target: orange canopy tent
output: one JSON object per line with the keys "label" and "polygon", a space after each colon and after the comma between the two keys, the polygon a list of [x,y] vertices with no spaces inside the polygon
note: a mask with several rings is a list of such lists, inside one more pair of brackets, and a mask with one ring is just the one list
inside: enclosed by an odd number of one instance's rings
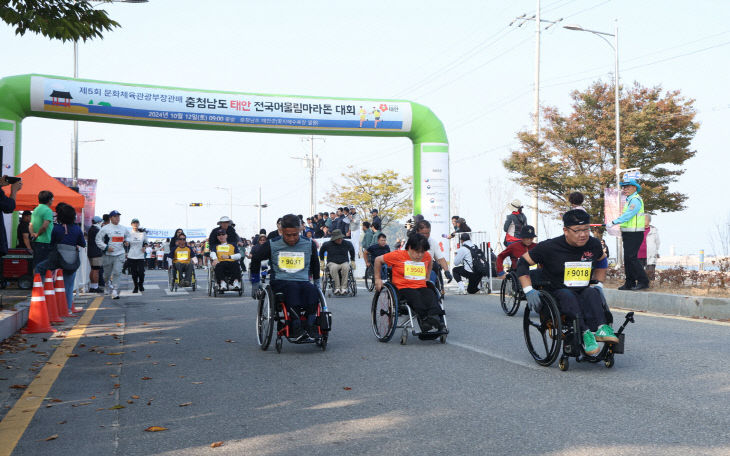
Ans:
{"label": "orange canopy tent", "polygon": [[[66,186],[58,180],[48,174],[38,164],[35,164],[18,175],[22,180],[23,186],[16,196],[16,211],[31,210],[38,206],[38,195],[40,191],[46,190],[52,192],[54,196],[51,207],[51,209],[55,209],[58,203],[63,202],[70,205],[75,208],[79,214],[83,208],[85,200],[84,196]],[[7,196],[10,191],[10,186],[1,187]]]}

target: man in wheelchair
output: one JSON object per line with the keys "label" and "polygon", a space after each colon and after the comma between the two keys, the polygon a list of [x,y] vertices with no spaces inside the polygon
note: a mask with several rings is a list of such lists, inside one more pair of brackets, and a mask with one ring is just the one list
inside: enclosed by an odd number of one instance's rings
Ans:
{"label": "man in wheelchair", "polygon": [[305,238],[300,235],[301,222],[298,216],[290,213],[281,218],[281,228],[282,236],[270,240],[258,248],[252,255],[250,266],[250,278],[252,286],[256,287],[260,279],[260,265],[263,260],[269,260],[270,274],[270,285],[275,294],[282,293],[286,307],[290,309],[290,314],[297,315],[300,310],[304,310],[306,317],[306,327],[302,329],[300,320],[296,317],[291,320],[290,335],[296,341],[319,337],[317,328],[315,325],[319,300],[319,292],[317,288],[310,280],[310,275],[315,283],[319,283],[320,266],[316,244],[309,239]]}
{"label": "man in wheelchair", "polygon": [[192,257],[192,252],[191,248],[187,246],[185,235],[179,235],[176,241],[176,245],[169,255],[172,261],[174,271],[180,275],[182,286],[187,287],[191,286],[191,283],[193,271],[193,265],[191,261]]}
{"label": "man in wheelchair", "polygon": [[328,263],[325,266],[333,280],[334,284],[333,291],[334,295],[347,295],[348,277],[350,269],[355,270],[355,251],[352,243],[348,241],[344,241],[344,235],[339,229],[335,229],[332,233],[330,241],[324,243],[319,252],[319,260],[323,262],[326,254]]}
{"label": "man in wheelchair", "polygon": [[426,279],[431,276],[432,258],[428,252],[430,248],[428,239],[423,235],[416,233],[409,236],[404,250],[397,250],[375,258],[374,267],[375,287],[377,291],[381,291],[383,287],[383,279],[381,275],[382,265],[386,264],[392,268],[392,283],[397,290],[399,299],[405,300],[413,309],[418,316],[422,332],[427,332],[435,329],[439,332],[444,332],[446,328],[442,318],[443,312],[436,300],[436,296],[432,290],[427,287]]}
{"label": "man in wheelchair", "polygon": [[241,256],[238,246],[227,242],[227,232],[220,227],[215,234],[218,242],[214,249],[210,253],[210,257],[213,262],[215,277],[216,282],[221,290],[228,290],[228,281],[232,281],[232,287],[236,289],[240,288],[240,284],[239,279],[241,275],[241,270],[239,261]]}
{"label": "man in wheelchair", "polygon": [[[570,210],[563,215],[564,235],[538,243],[535,247],[521,257],[517,265],[517,273],[530,309],[538,313],[542,310],[542,303],[537,290],[533,289],[529,273],[529,266],[536,264],[542,265],[542,277],[549,282],[550,293],[557,299],[560,312],[569,318],[577,320],[579,330],[582,336],[584,352],[588,355],[594,355],[600,351],[598,342],[618,343],[619,339],[607,322],[603,306],[603,282],[606,276],[607,258],[598,239],[590,236],[590,216],[583,210]],[[598,283],[590,287],[591,277]]]}

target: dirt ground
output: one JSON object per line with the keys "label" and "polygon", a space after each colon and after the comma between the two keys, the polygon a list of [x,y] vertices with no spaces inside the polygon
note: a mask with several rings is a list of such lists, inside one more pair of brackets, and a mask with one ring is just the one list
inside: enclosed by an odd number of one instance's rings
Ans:
{"label": "dirt ground", "polygon": [[0,289],[0,308],[6,310],[12,310],[17,303],[28,300],[31,295],[31,290],[24,290],[20,289],[13,283],[8,285],[8,287],[4,289]]}

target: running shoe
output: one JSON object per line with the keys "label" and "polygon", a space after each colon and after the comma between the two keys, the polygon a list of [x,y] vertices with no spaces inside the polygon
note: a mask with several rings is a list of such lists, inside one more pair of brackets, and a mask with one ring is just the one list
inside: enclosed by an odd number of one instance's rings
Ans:
{"label": "running shoe", "polygon": [[593,355],[599,352],[600,350],[594,335],[591,331],[587,330],[583,334],[583,346],[584,350],[587,355]]}
{"label": "running shoe", "polygon": [[618,337],[615,334],[612,328],[609,325],[605,324],[599,327],[595,334],[595,341],[601,342],[618,343],[619,341]]}
{"label": "running shoe", "polygon": [[234,280],[232,286],[235,290],[236,289],[240,288],[240,284],[238,280]]}

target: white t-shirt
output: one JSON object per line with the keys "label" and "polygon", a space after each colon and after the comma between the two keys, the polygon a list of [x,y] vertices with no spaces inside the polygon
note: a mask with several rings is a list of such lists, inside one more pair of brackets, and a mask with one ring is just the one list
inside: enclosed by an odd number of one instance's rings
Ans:
{"label": "white t-shirt", "polygon": [[428,252],[435,261],[439,261],[437,260],[444,258],[444,254],[439,242],[443,242],[432,236],[428,239],[430,247]]}
{"label": "white t-shirt", "polygon": [[147,239],[146,233],[137,231],[136,233],[132,228],[129,228],[125,236],[125,239],[130,245],[129,251],[126,258],[133,259],[144,259],[144,254],[143,245]]}

